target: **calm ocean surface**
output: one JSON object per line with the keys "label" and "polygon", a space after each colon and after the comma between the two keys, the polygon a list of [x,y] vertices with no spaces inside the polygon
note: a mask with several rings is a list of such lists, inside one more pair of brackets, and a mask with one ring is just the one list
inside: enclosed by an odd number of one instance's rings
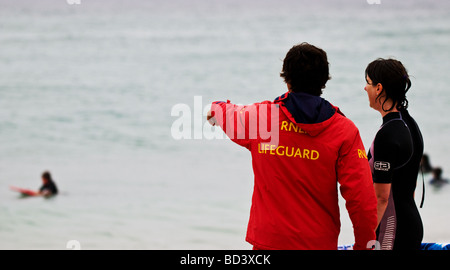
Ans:
{"label": "calm ocean surface", "polygon": [[[183,104],[191,109],[192,123],[201,116],[202,109],[212,101],[229,99],[233,102],[244,104],[276,98],[287,90],[279,74],[285,53],[295,44],[306,41],[323,48],[328,53],[332,78],[328,83],[323,96],[341,109],[359,128],[367,150],[381,122],[380,114],[369,108],[365,90],[364,70],[368,63],[379,57],[394,57],[402,61],[412,77],[413,85],[409,92],[410,112],[421,127],[425,141],[425,152],[430,155],[432,165],[443,167],[445,177],[450,177],[450,118],[446,114],[450,99],[447,80],[450,67],[450,1],[401,1],[381,0],[381,4],[369,5],[366,0],[338,1],[207,0],[105,1],[81,0],[79,4],[69,5],[66,0],[25,1],[0,0],[0,249],[65,249],[69,240],[77,240],[82,249],[251,249],[244,241],[254,180],[249,152],[225,139],[209,139],[202,133],[199,139],[175,140],[171,132],[172,124],[181,117],[172,115],[172,107]],[[424,242],[450,242],[450,186],[437,191],[427,184],[424,208],[420,209],[425,229]],[[23,198],[9,189],[10,184],[36,190],[41,184],[40,175],[45,169],[52,173],[61,194],[51,199]],[[349,244],[353,242],[352,227],[341,198],[342,231],[339,244]],[[420,178],[415,201],[420,202],[422,191]],[[427,183],[431,176],[425,175]]]}

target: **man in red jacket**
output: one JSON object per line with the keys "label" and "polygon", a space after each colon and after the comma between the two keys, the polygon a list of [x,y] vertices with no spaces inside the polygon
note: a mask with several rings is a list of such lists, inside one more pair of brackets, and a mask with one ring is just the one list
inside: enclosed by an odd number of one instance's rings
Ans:
{"label": "man in red jacket", "polygon": [[210,123],[219,125],[231,140],[251,151],[254,174],[254,189],[246,240],[256,249],[337,249],[340,226],[340,218],[338,202],[338,183],[353,225],[355,240],[354,249],[371,249],[377,224],[376,200],[369,166],[362,141],[357,127],[334,106],[320,96],[326,83],[330,79],[327,55],[323,50],[307,43],[303,43],[293,47],[287,54],[284,60],[281,76],[286,82],[289,91],[274,100],[243,106],[234,105],[229,102],[213,102],[208,118]]}

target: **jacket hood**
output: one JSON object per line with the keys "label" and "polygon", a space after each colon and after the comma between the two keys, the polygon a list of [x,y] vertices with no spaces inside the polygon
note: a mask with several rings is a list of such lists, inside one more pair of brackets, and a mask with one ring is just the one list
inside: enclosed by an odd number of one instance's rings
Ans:
{"label": "jacket hood", "polygon": [[304,93],[298,93],[290,92],[292,93],[287,93],[275,99],[274,103],[279,103],[282,110],[288,118],[311,136],[315,136],[324,130],[329,126],[339,109],[331,104],[327,101],[319,96],[315,96]]}

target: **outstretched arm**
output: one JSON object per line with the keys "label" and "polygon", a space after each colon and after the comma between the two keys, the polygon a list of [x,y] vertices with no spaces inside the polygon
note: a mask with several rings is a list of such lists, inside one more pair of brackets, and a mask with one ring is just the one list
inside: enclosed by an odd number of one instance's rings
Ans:
{"label": "outstretched arm", "polygon": [[248,129],[249,121],[246,121],[246,117],[245,110],[251,106],[236,105],[229,102],[231,101],[223,102],[219,101],[212,103],[211,108],[207,115],[207,119],[210,124],[214,126],[220,126],[229,138],[234,142],[249,149],[250,145],[250,142],[248,134]]}

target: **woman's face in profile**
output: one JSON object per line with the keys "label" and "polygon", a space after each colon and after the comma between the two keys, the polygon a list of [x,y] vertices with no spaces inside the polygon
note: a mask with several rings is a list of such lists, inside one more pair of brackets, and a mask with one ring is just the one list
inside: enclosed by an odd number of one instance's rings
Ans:
{"label": "woman's face in profile", "polygon": [[379,93],[378,88],[379,88],[378,85],[373,86],[373,82],[367,74],[366,79],[367,84],[364,88],[364,89],[367,93],[370,107],[376,110],[378,110],[379,104],[379,102],[376,102],[377,97]]}

